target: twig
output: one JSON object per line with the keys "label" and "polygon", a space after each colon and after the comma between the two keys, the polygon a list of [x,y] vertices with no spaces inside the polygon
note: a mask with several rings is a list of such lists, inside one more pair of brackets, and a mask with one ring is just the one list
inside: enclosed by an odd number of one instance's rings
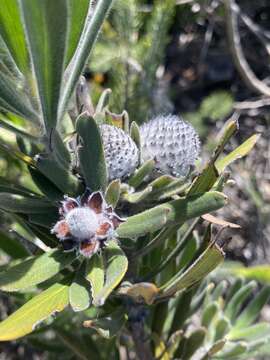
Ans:
{"label": "twig", "polygon": [[239,31],[238,30],[238,21],[236,12],[233,10],[235,6],[235,0],[224,0],[225,8],[225,16],[226,22],[227,32],[229,43],[234,61],[237,68],[241,76],[249,88],[260,94],[270,97],[270,88],[262,81],[256,76],[250,67],[244,55],[241,44]]}
{"label": "twig", "polygon": [[263,107],[270,106],[270,99],[268,98],[262,98],[262,99],[251,101],[235,102],[234,107],[235,110],[250,110],[257,109]]}
{"label": "twig", "polygon": [[233,11],[235,11],[239,16],[243,22],[254,34],[260,41],[265,48],[269,56],[270,54],[270,32],[261,28],[260,26],[255,23],[252,19],[242,12],[238,5],[235,3],[233,6]]}

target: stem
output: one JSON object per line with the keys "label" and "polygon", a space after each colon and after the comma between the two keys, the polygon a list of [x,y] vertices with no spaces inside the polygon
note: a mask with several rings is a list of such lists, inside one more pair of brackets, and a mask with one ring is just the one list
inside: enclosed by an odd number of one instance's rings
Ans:
{"label": "stem", "polygon": [[64,86],[63,92],[62,96],[60,100],[58,118],[61,119],[64,113],[71,95],[82,72],[92,49],[96,40],[101,27],[112,4],[113,0],[99,0],[95,8],[94,14],[89,14],[90,18],[83,33],[81,41],[80,41],[74,56],[66,70],[66,74],[67,80]]}
{"label": "stem", "polygon": [[151,351],[149,346],[148,345],[145,341],[146,336],[144,330],[143,323],[139,322],[135,322],[130,325],[130,329],[135,348],[136,356],[137,354],[137,359],[142,360],[154,360],[154,358]]}

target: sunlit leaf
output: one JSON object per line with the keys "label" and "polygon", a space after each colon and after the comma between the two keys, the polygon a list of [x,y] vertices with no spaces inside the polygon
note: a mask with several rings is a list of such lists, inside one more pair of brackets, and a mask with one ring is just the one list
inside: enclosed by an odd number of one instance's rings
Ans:
{"label": "sunlit leaf", "polygon": [[105,272],[105,280],[104,284],[102,288],[96,295],[95,299],[93,299],[94,305],[98,306],[102,306],[107,298],[114,289],[120,282],[123,278],[127,270],[128,266],[128,261],[125,255],[121,249],[118,245],[116,241],[112,240],[104,250],[103,252],[105,261],[104,260]]}
{"label": "sunlit leaf", "polygon": [[104,267],[103,258],[97,254],[95,254],[87,261],[86,268],[86,279],[90,282],[91,286],[91,292],[93,299],[93,303],[95,304],[96,303],[96,299],[98,295],[102,289],[104,285],[105,275],[105,271]]}
{"label": "sunlit leaf", "polygon": [[83,278],[80,271],[76,274],[76,275],[71,284],[69,290],[69,301],[72,308],[75,312],[86,310],[90,305],[91,300],[90,295],[89,283]]}
{"label": "sunlit leaf", "polygon": [[57,283],[33,298],[24,305],[22,307],[0,323],[0,341],[10,341],[21,337],[32,332],[38,324],[51,315],[63,310],[68,304],[68,292],[69,286],[65,283]]}
{"label": "sunlit leaf", "polygon": [[191,287],[197,283],[217,267],[224,259],[224,254],[222,250],[215,244],[211,244],[200,256],[184,273],[176,274],[169,284],[162,287],[164,293],[160,296],[166,296],[171,295],[181,290]]}
{"label": "sunlit leaf", "polygon": [[45,0],[41,1],[37,0],[20,0],[23,17],[24,25],[28,42],[32,62],[37,83],[38,96],[40,101],[44,124],[48,134],[56,127],[58,107],[58,103],[62,81],[62,77],[64,68],[66,41],[68,29],[68,9],[67,0],[56,0],[58,1]]}
{"label": "sunlit leaf", "polygon": [[0,23],[0,33],[12,56],[14,60],[21,72],[26,74],[28,70],[29,66],[29,60],[27,48],[24,33],[23,27],[20,18],[20,13],[18,4],[18,0],[1,0]]}
{"label": "sunlit leaf", "polygon": [[122,223],[117,230],[118,236],[121,237],[127,237],[134,238],[145,234],[149,232],[153,232],[160,229],[164,226],[170,224],[170,225],[183,222],[187,220],[221,208],[226,204],[226,198],[223,194],[216,192],[208,192],[203,194],[194,195],[160,205],[128,218],[126,222]]}
{"label": "sunlit leaf", "polygon": [[36,285],[48,279],[57,274],[60,270],[64,268],[74,260],[76,256],[74,253],[65,253],[59,250],[53,250],[38,256],[30,257],[24,260],[19,261],[13,266],[9,266],[6,271],[1,272],[0,277],[0,288],[1,290],[10,292],[17,291],[31,287]]}
{"label": "sunlit leaf", "polygon": [[252,149],[254,147],[260,136],[260,135],[255,134],[248,139],[242,144],[226,156],[216,162],[216,166],[220,174],[228,165],[229,165],[236,160],[241,158],[247,155]]}

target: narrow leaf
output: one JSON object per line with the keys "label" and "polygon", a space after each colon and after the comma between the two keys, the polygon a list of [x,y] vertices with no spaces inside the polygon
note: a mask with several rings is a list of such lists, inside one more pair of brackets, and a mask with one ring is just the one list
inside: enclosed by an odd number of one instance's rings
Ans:
{"label": "narrow leaf", "polygon": [[0,288],[1,290],[10,292],[17,291],[31,287],[36,285],[52,277],[57,274],[60,270],[64,268],[69,264],[75,259],[75,253],[65,253],[59,250],[53,250],[42,255],[30,257],[17,263],[16,265],[10,267],[5,271],[1,272],[0,279]]}
{"label": "narrow leaf", "polygon": [[20,13],[18,5],[17,0],[1,0],[0,23],[0,33],[4,41],[16,64],[22,73],[26,74],[29,69],[29,61],[27,48],[23,28],[20,17]]}
{"label": "narrow leaf", "polygon": [[46,177],[61,191],[67,194],[75,196],[82,192],[82,185],[78,179],[69,171],[65,168],[60,165],[52,156],[44,156],[40,155],[36,157],[36,165],[39,171]]}
{"label": "narrow leaf", "polygon": [[168,296],[173,294],[179,291],[190,287],[196,284],[217,267],[224,259],[224,254],[222,250],[215,244],[211,244],[201,255],[184,273],[175,275],[174,280],[172,280],[168,286],[163,286],[163,292],[162,296]]}
{"label": "narrow leaf", "polygon": [[162,228],[163,226],[171,224],[181,223],[189,219],[197,217],[209,212],[216,210],[222,207],[226,204],[226,198],[223,194],[216,192],[209,192],[202,194],[194,195],[160,205],[136,215],[129,217],[126,222],[122,223],[117,230],[118,236],[121,237],[127,237],[134,238],[145,234],[149,232],[153,232]]}
{"label": "narrow leaf", "polygon": [[2,192],[4,193],[0,193],[0,209],[5,210],[3,211],[22,213],[28,214],[37,213],[47,213],[51,211],[54,211],[54,207],[49,202],[42,198],[34,197],[27,197],[22,195],[16,194],[6,193]]}
{"label": "narrow leaf", "polygon": [[94,119],[87,114],[88,113],[84,113],[77,119],[76,126],[77,131],[81,138],[82,142],[81,146],[79,149],[80,166],[85,179],[87,185],[92,191],[105,190],[107,183],[107,172],[104,153],[103,148],[101,136],[97,125]]}
{"label": "narrow leaf", "polygon": [[8,341],[16,339],[26,335],[32,332],[38,324],[51,315],[63,310],[68,304],[68,285],[64,283],[56,283],[40,294],[36,296],[29,301],[18,310],[0,323],[0,341]]}
{"label": "narrow leaf", "polygon": [[155,161],[153,160],[148,160],[141,166],[129,180],[129,185],[136,188],[137,187],[141,184],[144,180],[153,170],[155,166]]}
{"label": "narrow leaf", "polygon": [[24,92],[17,88],[14,82],[11,78],[6,75],[2,72],[0,72],[0,108],[4,109],[18,115],[22,117],[36,122],[38,121],[38,117],[29,102],[29,101]]}
{"label": "narrow leaf", "polygon": [[85,21],[87,15],[89,4],[89,0],[80,0],[80,3],[78,7],[78,0],[68,0],[69,8],[69,14],[70,18],[69,25],[70,26],[68,38],[68,43],[67,41],[68,47],[66,57],[66,64],[68,64],[73,56],[78,45],[79,40],[83,30]]}
{"label": "narrow leaf", "polygon": [[216,166],[220,174],[228,165],[229,165],[236,160],[241,158],[247,155],[252,149],[254,147],[260,136],[260,135],[255,134],[249,138],[232,152],[220,160],[216,162]]}
{"label": "narrow leaf", "polygon": [[88,13],[88,17],[86,20],[86,26],[81,37],[80,46],[78,46],[69,67],[67,69],[65,74],[67,79],[60,101],[59,117],[61,118],[66,110],[69,100],[76,86],[76,84],[81,74],[89,56],[97,37],[101,27],[109,9],[112,4],[113,0],[99,0],[95,9],[95,13]]}
{"label": "narrow leaf", "polygon": [[32,62],[37,83],[38,92],[43,118],[44,124],[48,134],[56,127],[58,106],[64,66],[66,42],[68,27],[68,11],[67,0],[56,0],[58,1],[45,0],[41,1],[37,0],[20,0],[24,24],[28,42]]}
{"label": "narrow leaf", "polygon": [[244,301],[249,297],[256,286],[256,282],[255,281],[251,281],[251,282],[245,285],[238,290],[227,304],[224,314],[228,318],[234,323],[238,314],[239,310],[241,307]]}
{"label": "narrow leaf", "polygon": [[22,244],[15,239],[7,235],[4,231],[0,230],[0,249],[2,250],[13,259],[17,259],[29,256],[29,253]]}
{"label": "narrow leaf", "polygon": [[270,287],[268,286],[262,289],[246,307],[241,313],[240,315],[237,319],[235,325],[235,327],[239,328],[240,327],[246,327],[250,325],[253,321],[255,321],[260,314],[260,312],[265,304],[267,303],[270,297]]}

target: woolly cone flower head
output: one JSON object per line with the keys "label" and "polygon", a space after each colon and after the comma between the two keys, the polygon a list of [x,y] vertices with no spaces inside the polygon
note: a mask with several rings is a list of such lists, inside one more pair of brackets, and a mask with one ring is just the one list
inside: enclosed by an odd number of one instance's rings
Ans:
{"label": "woolly cone flower head", "polygon": [[193,127],[176,116],[172,115],[166,116],[159,116],[144,124],[140,128],[142,151],[141,155],[143,162],[153,158],[156,162],[156,172],[163,174],[168,174],[177,177],[183,177],[187,176],[191,168],[195,163],[195,161],[198,157],[200,149],[200,142],[197,134]]}
{"label": "woolly cone flower head", "polygon": [[105,243],[114,237],[115,230],[123,220],[115,213],[112,207],[107,204],[100,192],[94,192],[90,196],[88,190],[84,195],[76,199],[65,196],[59,211],[61,217],[60,219],[51,230],[63,244],[63,247],[65,251],[76,249],[84,256],[89,258],[103,248],[107,244]]}
{"label": "woolly cone flower head", "polygon": [[101,135],[103,143],[105,158],[106,161],[109,180],[117,179],[121,178],[125,178],[132,174],[135,170],[138,165],[139,161],[139,151],[136,145],[129,135],[119,128],[114,126],[104,124],[100,126]]}

